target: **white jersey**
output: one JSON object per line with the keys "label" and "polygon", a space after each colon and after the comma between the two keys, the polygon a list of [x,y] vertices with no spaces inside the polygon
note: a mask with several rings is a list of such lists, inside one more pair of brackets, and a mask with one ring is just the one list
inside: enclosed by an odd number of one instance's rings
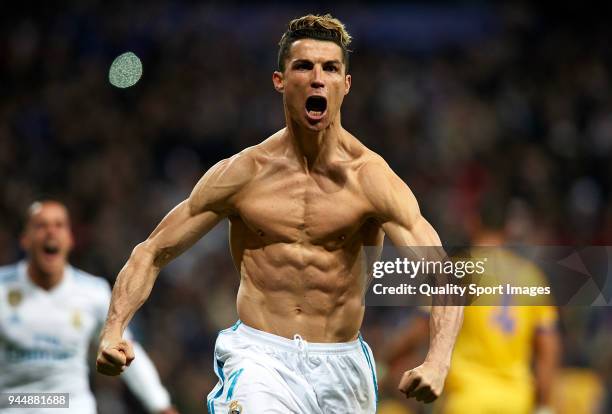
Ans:
{"label": "white jersey", "polygon": [[[95,401],[88,382],[89,366],[87,358],[91,341],[97,341],[98,334],[107,314],[111,293],[107,282],[70,266],[66,266],[62,281],[48,292],[32,282],[27,274],[25,261],[11,266],[0,267],[0,393],[44,392],[69,393],[69,409],[50,409],[55,414],[94,414],[96,410]],[[122,375],[130,388],[149,411],[154,412],[170,406],[169,395],[162,385],[151,361],[139,345],[135,344],[136,359]],[[49,413],[49,408],[30,409],[18,409],[21,414]],[[11,413],[16,410],[0,408],[0,414]]]}

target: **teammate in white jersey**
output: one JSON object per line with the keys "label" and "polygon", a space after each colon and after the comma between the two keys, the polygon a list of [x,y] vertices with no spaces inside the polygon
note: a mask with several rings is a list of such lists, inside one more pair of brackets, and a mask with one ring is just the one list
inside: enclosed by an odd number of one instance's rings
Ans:
{"label": "teammate in white jersey", "polygon": [[[68,212],[65,206],[55,201],[35,202],[28,212],[27,221],[21,243],[27,254],[26,260],[13,265],[0,267],[0,393],[36,393],[49,392],[69,394],[69,409],[25,408],[18,410],[22,414],[48,413],[50,409],[55,414],[92,414],[96,412],[96,404],[88,382],[89,364],[87,358],[90,343],[98,338],[99,331],[106,316],[110,300],[110,288],[104,279],[92,276],[69,265],[66,260],[73,245]],[[139,358],[123,376],[128,386],[150,413],[175,414],[168,393],[163,386],[151,361],[139,346],[135,344]],[[15,412],[13,408],[0,408],[0,414]]]}

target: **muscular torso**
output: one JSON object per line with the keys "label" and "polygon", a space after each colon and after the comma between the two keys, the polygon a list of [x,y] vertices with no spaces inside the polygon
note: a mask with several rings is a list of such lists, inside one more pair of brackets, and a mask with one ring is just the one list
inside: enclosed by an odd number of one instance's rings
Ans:
{"label": "muscular torso", "polygon": [[271,139],[251,154],[257,166],[256,172],[246,185],[232,198],[232,206],[230,239],[233,258],[241,278],[237,302],[239,316],[244,323],[255,328],[289,338],[298,333],[311,342],[342,342],[355,339],[362,321],[364,310],[362,299],[366,281],[362,246],[382,245],[383,235],[359,180],[359,170],[369,156],[367,150],[355,140],[352,146],[332,155],[325,166],[307,171],[294,159],[287,155],[282,141]]}

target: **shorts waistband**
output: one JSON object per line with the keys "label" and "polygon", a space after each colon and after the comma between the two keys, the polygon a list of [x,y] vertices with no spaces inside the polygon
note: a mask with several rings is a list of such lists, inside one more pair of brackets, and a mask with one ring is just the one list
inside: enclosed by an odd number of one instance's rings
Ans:
{"label": "shorts waistband", "polygon": [[319,343],[309,342],[303,339],[296,332],[296,338],[292,339],[286,338],[250,327],[239,320],[233,327],[221,332],[229,331],[233,331],[249,338],[249,340],[257,344],[271,346],[291,352],[299,352],[302,347],[306,345],[309,354],[339,354],[355,352],[356,351],[361,352],[362,347],[361,342],[362,342],[361,335],[356,340],[348,342],[330,343]]}

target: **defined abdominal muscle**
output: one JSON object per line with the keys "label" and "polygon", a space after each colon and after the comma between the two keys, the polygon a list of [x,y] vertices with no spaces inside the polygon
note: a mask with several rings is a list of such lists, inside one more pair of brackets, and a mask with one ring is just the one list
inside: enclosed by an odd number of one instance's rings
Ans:
{"label": "defined abdominal muscle", "polygon": [[356,334],[363,315],[362,293],[363,285],[358,273],[352,269],[344,251],[311,251],[315,249],[296,248],[273,245],[262,249],[247,251],[242,255],[241,272],[241,282],[237,300],[239,317],[248,325],[281,336],[292,337],[296,332],[308,340],[316,342],[334,342],[351,340]]}
{"label": "defined abdominal muscle", "polygon": [[273,244],[264,248],[244,251],[240,265],[241,277],[252,283],[259,290],[266,292],[281,291],[303,295],[309,292],[318,292],[332,296],[342,296],[352,290],[357,294],[362,293],[358,288],[362,286],[359,279],[359,270],[354,267],[355,259],[349,256],[346,251],[341,249],[329,251],[317,246],[297,246],[293,244]]}

